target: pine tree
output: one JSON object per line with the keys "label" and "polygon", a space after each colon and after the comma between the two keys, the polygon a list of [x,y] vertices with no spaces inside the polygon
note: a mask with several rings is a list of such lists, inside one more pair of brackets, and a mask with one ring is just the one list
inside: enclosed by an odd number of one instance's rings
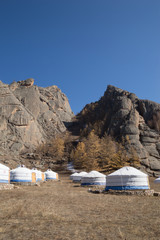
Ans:
{"label": "pine tree", "polygon": [[85,148],[85,144],[83,142],[79,142],[75,150],[73,152],[72,150],[71,157],[72,158],[74,162],[75,168],[81,168],[79,169],[84,168],[85,168],[86,155]]}
{"label": "pine tree", "polygon": [[48,151],[50,155],[53,155],[51,156],[58,160],[61,160],[63,158],[65,145],[64,144],[64,139],[58,136],[56,138],[51,141],[50,146]]}
{"label": "pine tree", "polygon": [[99,163],[100,167],[103,171],[106,171],[108,169],[108,165],[111,160],[113,159],[114,155],[116,152],[116,144],[111,137],[106,134],[105,134],[103,138],[101,138],[100,145],[100,159]]}
{"label": "pine tree", "polygon": [[73,151],[72,152],[71,157],[74,161],[75,168],[76,167],[80,169],[84,169],[85,171],[98,170],[99,166],[98,159],[99,161],[100,149],[100,142],[99,137],[95,135],[93,129],[89,134],[87,138],[82,138],[84,139],[80,142],[78,144],[75,150]]}
{"label": "pine tree", "polygon": [[85,145],[87,161],[85,161],[85,166],[84,166],[86,170],[86,171],[97,170],[99,169],[100,150],[100,140],[98,136],[94,133],[94,130],[92,130],[89,134],[87,138],[84,143],[85,143]]}

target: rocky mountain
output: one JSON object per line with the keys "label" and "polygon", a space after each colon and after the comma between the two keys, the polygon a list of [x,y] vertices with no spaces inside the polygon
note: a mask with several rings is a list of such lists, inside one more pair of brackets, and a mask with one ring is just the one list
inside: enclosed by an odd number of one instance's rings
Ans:
{"label": "rocky mountain", "polygon": [[74,115],[70,107],[67,97],[61,91],[57,86],[53,86],[44,88],[40,87],[34,85],[34,79],[28,79],[23,81],[15,82],[9,85],[3,84],[0,80],[0,152],[1,160],[5,154],[15,156],[22,152],[30,152],[40,144],[53,137],[57,134],[66,131],[66,126],[71,120]]}
{"label": "rocky mountain", "polygon": [[94,103],[88,104],[80,113],[77,117],[79,126],[81,126],[81,132],[85,134],[91,130],[91,129],[95,129],[96,133],[102,136],[105,132],[118,140],[127,139],[126,144],[126,149],[129,149],[131,145],[135,150],[139,157],[142,168],[151,174],[160,175],[160,104],[147,100],[141,100],[134,94],[115,87],[110,85],[109,85],[103,97],[98,101]]}
{"label": "rocky mountain", "polygon": [[31,157],[30,160],[25,157],[25,162],[23,162],[23,153],[33,153],[36,147],[59,134],[65,133],[67,128],[71,135],[71,141],[78,141],[80,135],[85,137],[93,128],[100,137],[106,133],[112,136],[119,141],[125,140],[125,149],[134,148],[136,153],[140,159],[141,167],[151,175],[160,175],[160,104],[147,100],[141,100],[134,94],[110,85],[107,88],[103,96],[96,103],[87,104],[83,110],[75,117],[71,110],[67,97],[61,91],[57,86],[53,86],[44,88],[36,86],[33,79],[28,79],[23,81],[15,82],[9,85],[3,84],[0,80],[0,161],[14,167],[19,163],[23,163],[27,164],[26,161],[32,166],[47,168],[51,164],[50,159],[46,160],[42,157],[35,159]]}

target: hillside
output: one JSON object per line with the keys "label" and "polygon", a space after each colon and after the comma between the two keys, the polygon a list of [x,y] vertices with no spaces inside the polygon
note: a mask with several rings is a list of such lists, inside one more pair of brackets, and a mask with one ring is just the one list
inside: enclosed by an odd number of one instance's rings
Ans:
{"label": "hillside", "polygon": [[125,148],[129,150],[132,146],[138,155],[141,164],[141,168],[151,174],[156,173],[154,174],[160,175],[160,104],[147,100],[141,100],[134,94],[110,85],[109,85],[106,90],[103,97],[98,101],[94,103],[88,104],[85,107],[77,116],[77,125],[80,129],[81,135],[86,137],[90,131],[94,128],[95,133],[101,137],[106,133],[111,136],[118,141],[125,140]]}
{"label": "hillside", "polygon": [[15,82],[9,85],[4,84],[0,81],[0,123],[1,121],[0,130],[0,158],[3,162],[6,159],[7,162],[14,159],[18,161],[19,155],[21,153],[28,153],[33,152],[36,147],[45,142],[56,135],[62,133],[66,130],[66,126],[71,120],[74,115],[71,110],[67,97],[61,91],[57,86],[53,86],[44,88],[40,87],[34,85],[34,79],[28,79],[23,81]]}
{"label": "hillside", "polygon": [[[140,168],[150,174],[156,176],[160,175],[160,104],[147,100],[141,100],[134,94],[110,85],[107,88],[104,94],[99,101],[86,105],[76,117],[72,112],[67,98],[57,86],[53,86],[45,88],[34,86],[34,79],[28,79],[23,81],[15,82],[9,85],[4,84],[0,81],[0,116],[1,120],[0,131],[0,160],[5,164],[14,167],[20,163],[25,164],[29,167],[36,167],[44,170],[49,167],[55,170],[64,170],[68,161],[74,160],[77,153],[73,154],[78,143],[82,143],[79,146],[79,154],[86,147],[88,152],[83,160],[85,167],[88,163],[91,166],[96,143],[98,164],[95,161],[95,166],[101,167],[101,170],[108,171],[105,165],[110,159],[110,162],[117,159],[118,154],[120,153],[119,157],[124,160],[126,153],[129,157],[128,160],[122,164],[132,163],[133,152],[140,163]],[[112,152],[114,156],[111,158]]]}

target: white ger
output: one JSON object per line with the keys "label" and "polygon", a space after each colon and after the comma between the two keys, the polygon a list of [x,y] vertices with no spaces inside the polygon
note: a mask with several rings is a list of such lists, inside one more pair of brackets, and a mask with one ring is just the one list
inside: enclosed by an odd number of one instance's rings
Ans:
{"label": "white ger", "polygon": [[42,181],[42,172],[41,171],[36,169],[37,168],[34,168],[31,170],[33,174],[33,171],[36,175],[36,182],[41,181]]}
{"label": "white ger", "polygon": [[103,174],[97,171],[92,171],[82,177],[81,180],[81,185],[83,186],[87,185],[85,186],[94,185],[105,185],[106,183],[106,175]]}
{"label": "white ger", "polygon": [[126,167],[122,167],[122,168],[106,176],[106,185],[105,190],[110,190],[108,189],[117,190],[127,190],[146,189],[150,189],[148,177],[148,175],[133,167],[127,166]]}
{"label": "white ger", "polygon": [[13,182],[32,182],[35,180],[32,178],[33,174],[32,176],[32,171],[24,166],[23,164],[22,166],[18,166],[17,168],[10,171],[10,181]]}
{"label": "white ger", "polygon": [[76,172],[70,175],[70,180],[73,180],[74,176],[78,176],[79,173]]}
{"label": "white ger", "polygon": [[2,164],[0,164],[0,183],[10,183],[10,169],[6,166]]}
{"label": "white ger", "polygon": [[46,181],[47,180],[58,180],[58,174],[55,172],[49,169],[45,172]]}
{"label": "white ger", "polygon": [[159,177],[153,181],[156,183],[160,183],[160,177]]}
{"label": "white ger", "polygon": [[73,182],[80,182],[83,176],[84,176],[88,173],[86,172],[81,172],[79,173],[73,174],[72,177]]}

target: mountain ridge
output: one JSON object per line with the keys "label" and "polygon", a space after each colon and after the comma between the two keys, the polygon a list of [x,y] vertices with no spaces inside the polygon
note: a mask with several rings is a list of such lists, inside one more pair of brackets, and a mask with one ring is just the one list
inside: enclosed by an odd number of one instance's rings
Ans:
{"label": "mountain ridge", "polygon": [[[160,175],[160,104],[149,100],[141,100],[134,94],[111,85],[109,85],[101,98],[97,101],[86,105],[78,115],[74,116],[66,96],[57,86],[50,86],[45,88],[34,85],[34,79],[27,79],[22,81],[14,82],[10,84],[4,84],[0,81],[0,160],[8,164],[14,159],[14,165],[23,159],[19,154],[32,154],[37,147],[49,141],[57,135],[65,136],[66,132],[70,132],[71,135],[70,142],[78,142],[80,138],[88,135],[93,129],[100,138],[106,134],[112,137],[119,142],[124,141],[127,152],[132,148],[134,148],[141,164],[141,169],[147,172],[151,175]],[[36,162],[39,162],[37,166],[41,167],[41,160],[45,166],[43,156]],[[49,164],[50,157],[48,160]]]}
{"label": "mountain ridge", "polygon": [[81,131],[84,136],[88,132],[93,129],[96,131],[97,135],[102,136],[106,133],[111,136],[120,141],[123,137],[124,139],[128,138],[130,142],[125,145],[126,149],[130,147],[130,145],[133,146],[137,153],[141,164],[144,170],[152,174],[155,173],[160,174],[160,104],[152,101],[139,99],[135,94],[121,89],[111,85],[108,85],[107,89],[104,94],[100,99],[100,100],[90,104],[87,104],[78,115],[79,123],[81,127]]}

